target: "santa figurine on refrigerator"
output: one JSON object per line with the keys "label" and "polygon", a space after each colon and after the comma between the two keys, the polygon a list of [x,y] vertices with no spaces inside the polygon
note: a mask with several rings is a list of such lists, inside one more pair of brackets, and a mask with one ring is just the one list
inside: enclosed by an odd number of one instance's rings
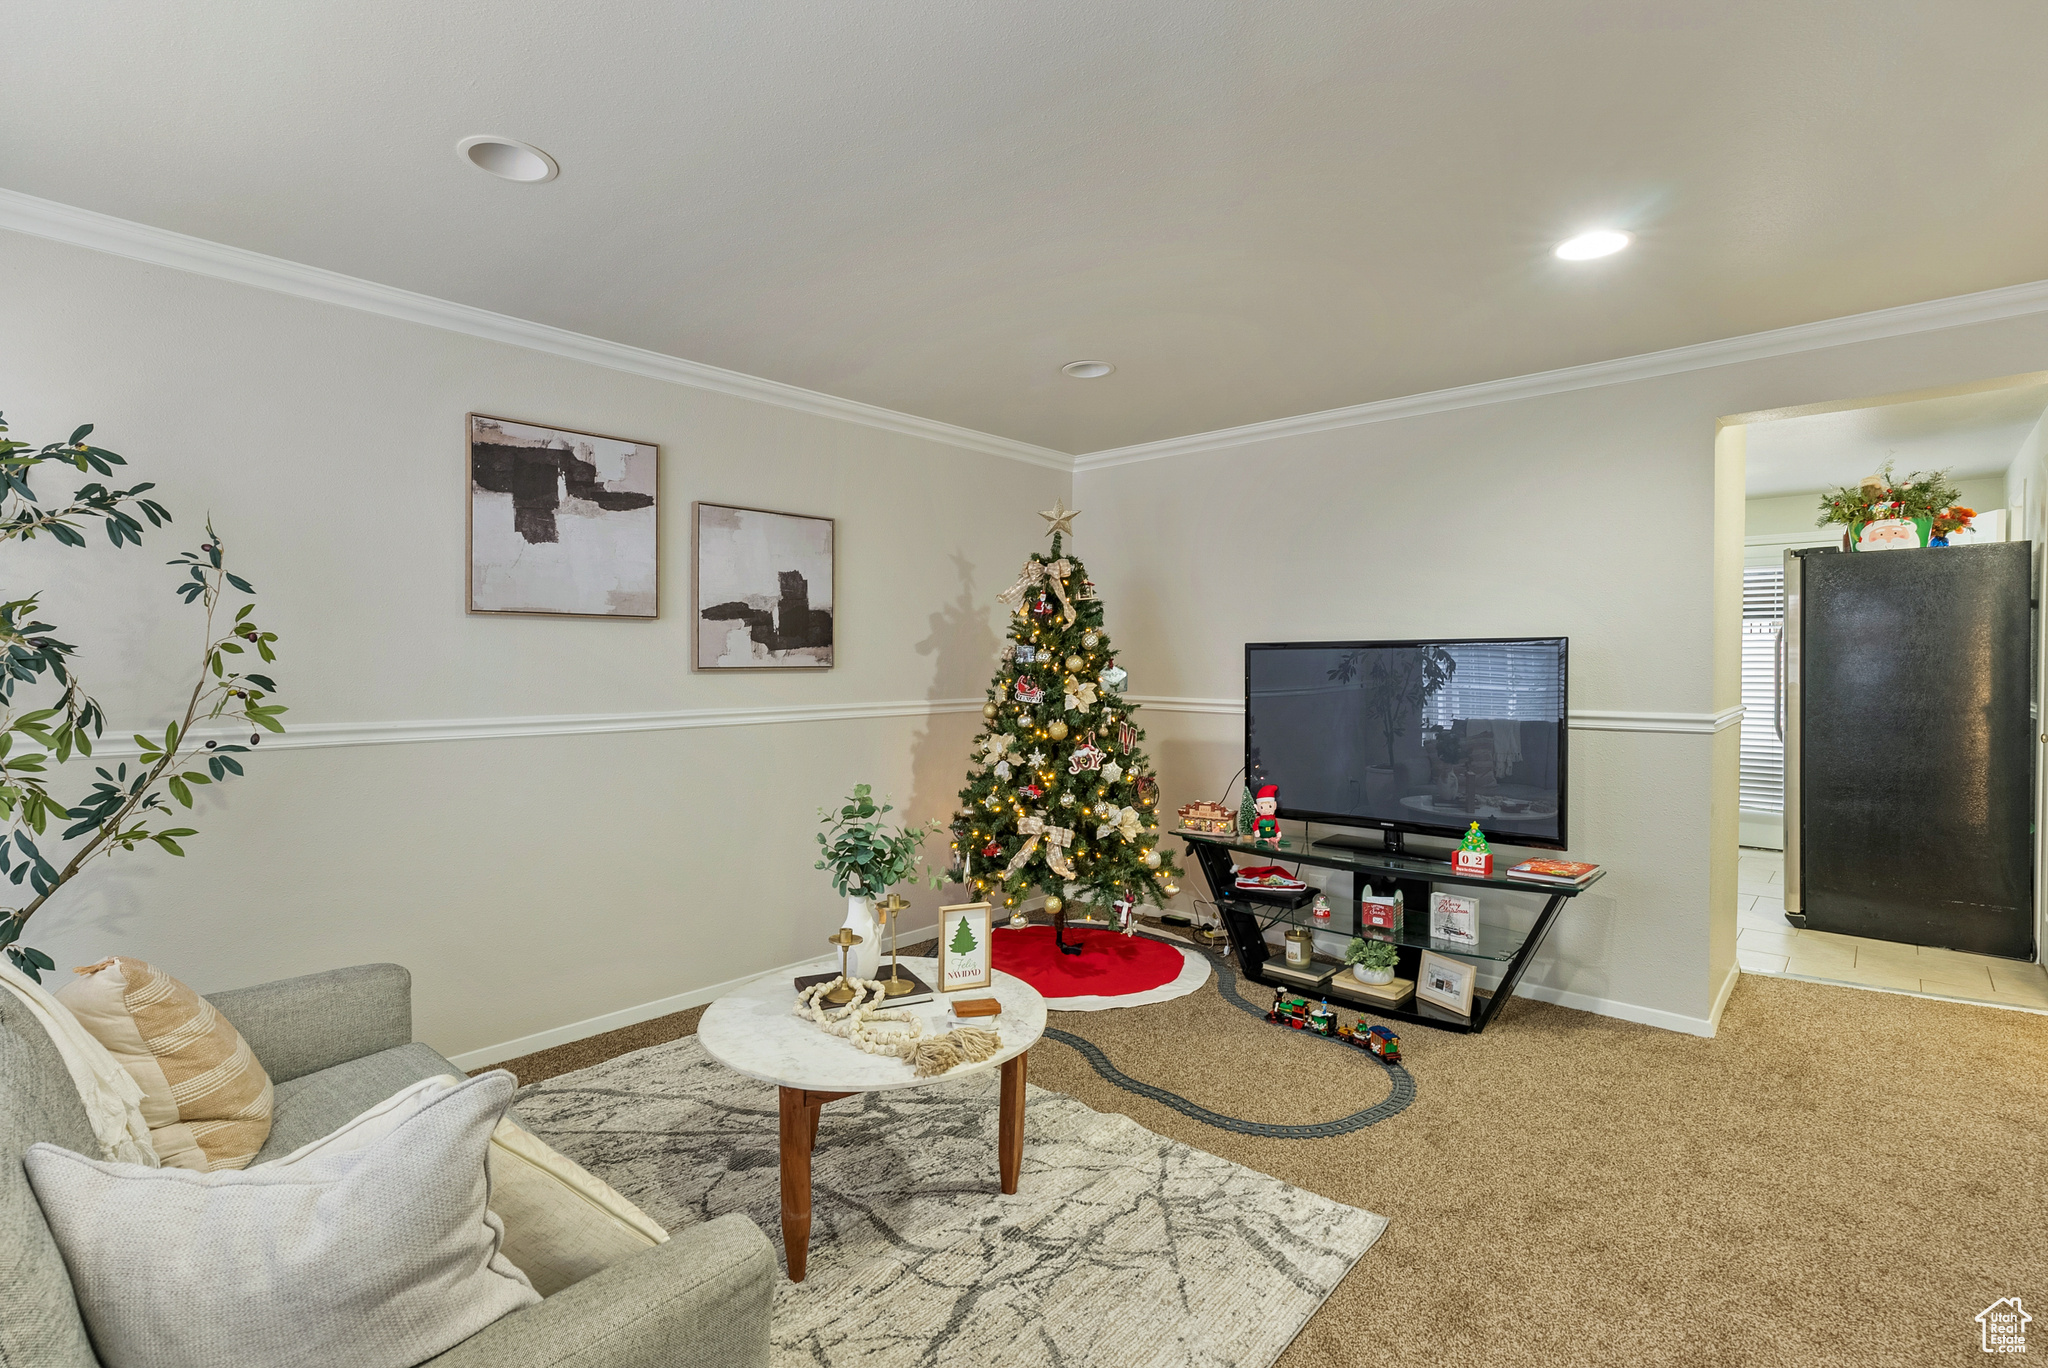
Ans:
{"label": "santa figurine on refrigerator", "polygon": [[1257,843],[1278,846],[1280,839],[1280,829],[1277,817],[1277,785],[1268,784],[1259,788],[1254,805],[1256,815],[1251,834]]}

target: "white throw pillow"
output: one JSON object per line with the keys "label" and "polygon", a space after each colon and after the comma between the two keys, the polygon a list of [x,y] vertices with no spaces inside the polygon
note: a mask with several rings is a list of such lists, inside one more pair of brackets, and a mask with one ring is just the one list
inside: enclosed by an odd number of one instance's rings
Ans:
{"label": "white throw pillow", "polygon": [[[667,1241],[668,1233],[624,1196],[506,1117],[493,1131],[489,1157],[492,1185],[490,1207],[506,1229],[502,1253],[526,1274],[536,1290],[546,1297],[634,1253]],[[262,1166],[284,1167],[373,1145],[434,1099],[463,1084],[460,1076],[447,1074],[412,1084],[332,1132]]]}
{"label": "white throw pillow", "polygon": [[62,1255],[97,1355],[108,1368],[326,1368],[412,1368],[539,1298],[520,1271],[501,1254],[502,1225],[488,1210],[487,1152],[491,1134],[516,1089],[511,1075],[496,1071],[438,1094],[366,1148],[312,1156],[300,1164],[205,1172],[96,1161],[44,1142],[29,1147],[24,1164]]}

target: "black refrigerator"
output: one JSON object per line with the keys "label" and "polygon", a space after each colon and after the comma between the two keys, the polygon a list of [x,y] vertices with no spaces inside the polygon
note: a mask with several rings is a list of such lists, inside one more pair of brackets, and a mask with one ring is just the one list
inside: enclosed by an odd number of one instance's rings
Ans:
{"label": "black refrigerator", "polygon": [[2032,795],[2033,779],[2031,544],[2021,543],[1849,553],[1824,548],[1786,552],[1782,725],[1785,747],[1785,907],[1789,921],[1811,929],[2021,959],[2034,954]]}

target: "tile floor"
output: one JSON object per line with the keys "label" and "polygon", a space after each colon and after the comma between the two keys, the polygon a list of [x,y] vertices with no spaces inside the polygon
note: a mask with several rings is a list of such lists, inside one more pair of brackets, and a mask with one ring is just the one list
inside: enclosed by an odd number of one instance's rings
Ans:
{"label": "tile floor", "polygon": [[1795,928],[1783,919],[1783,852],[1744,847],[1740,853],[1738,889],[1738,960],[1743,973],[1804,978],[1866,988],[1912,993],[2048,1013],[2048,971],[2038,964]]}

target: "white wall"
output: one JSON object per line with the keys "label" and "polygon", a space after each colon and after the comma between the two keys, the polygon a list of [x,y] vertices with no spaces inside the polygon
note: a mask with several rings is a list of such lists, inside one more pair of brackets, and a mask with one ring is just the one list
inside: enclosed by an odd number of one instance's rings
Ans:
{"label": "white wall", "polygon": [[[1218,794],[1241,758],[1242,645],[1249,640],[1564,634],[1571,638],[1573,710],[1649,715],[1582,719],[1571,734],[1571,853],[1608,865],[1610,876],[1568,908],[1523,991],[1681,1029],[1707,1030],[1723,987],[1735,892],[1715,834],[1730,825],[1715,798],[1735,769],[1734,729],[1710,730],[1730,686],[1715,666],[1715,578],[1734,576],[1741,557],[1716,553],[1716,419],[1728,415],[1875,396],[2039,369],[2048,358],[2048,319],[2036,314],[1582,389],[1276,436],[1155,459],[1082,467],[1076,502],[1130,532],[1089,562],[1103,593],[1133,619],[1120,631],[1136,694],[1226,701],[1147,713],[1167,806]],[[1723,477],[1723,539],[1740,535],[1739,488]]]}
{"label": "white wall", "polygon": [[[0,234],[0,402],[16,436],[42,442],[89,420],[179,518],[138,550],[8,549],[10,595],[37,585],[122,735],[162,727],[189,680],[199,623],[171,594],[170,553],[198,542],[209,511],[282,638],[277,675],[291,725],[492,719],[881,705],[909,715],[258,751],[245,781],[205,793],[185,860],[138,854],[101,864],[37,915],[28,938],[69,967],[118,951],[154,959],[203,991],[349,963],[394,959],[415,971],[420,1036],[451,1055],[477,1051],[817,954],[845,909],[813,862],[815,809],[862,780],[894,793],[917,818],[950,811],[1004,615],[994,600],[1043,531],[1033,512],[1072,490],[1065,472],[11,234]],[[472,410],[660,443],[662,617],[651,623],[464,615],[464,412]],[[696,498],[836,517],[838,667],[827,673],[696,675],[689,670],[690,502]],[[908,924],[929,921],[939,895],[919,888]],[[923,715],[927,701],[963,699],[974,709]]]}

